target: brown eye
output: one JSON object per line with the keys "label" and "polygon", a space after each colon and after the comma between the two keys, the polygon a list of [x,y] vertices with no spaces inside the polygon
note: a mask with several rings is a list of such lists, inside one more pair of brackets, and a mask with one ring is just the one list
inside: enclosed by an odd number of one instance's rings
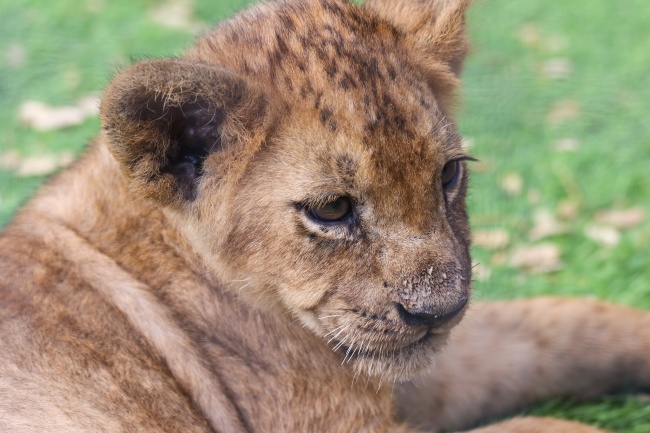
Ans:
{"label": "brown eye", "polygon": [[441,179],[443,190],[452,187],[456,182],[458,178],[459,172],[459,161],[455,161],[451,161],[446,164],[443,168],[441,175]]}
{"label": "brown eye", "polygon": [[350,200],[345,197],[340,197],[320,207],[311,209],[308,213],[315,219],[322,222],[337,222],[343,220],[351,214],[352,206]]}

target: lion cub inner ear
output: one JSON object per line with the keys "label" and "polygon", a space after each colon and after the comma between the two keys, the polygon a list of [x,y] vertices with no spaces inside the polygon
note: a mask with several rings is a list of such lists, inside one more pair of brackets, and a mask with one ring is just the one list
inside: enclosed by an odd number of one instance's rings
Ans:
{"label": "lion cub inner ear", "polygon": [[[115,78],[108,87],[101,104],[101,118],[109,149],[119,163],[131,189],[140,195],[167,205],[179,205],[196,199],[205,161],[213,153],[230,152],[239,153],[262,133],[267,122],[268,112],[266,100],[259,90],[252,89],[240,76],[215,66],[178,60],[142,61],[127,69]],[[227,170],[225,163],[222,169]]]}

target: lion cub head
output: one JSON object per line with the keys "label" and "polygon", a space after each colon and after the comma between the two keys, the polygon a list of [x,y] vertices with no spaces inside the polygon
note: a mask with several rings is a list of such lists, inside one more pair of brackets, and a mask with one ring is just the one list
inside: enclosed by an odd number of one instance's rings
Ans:
{"label": "lion cub head", "polygon": [[449,110],[465,50],[464,16],[467,0],[414,1],[376,0],[359,7],[340,0],[288,0],[259,6],[243,13],[202,37],[188,54],[179,59],[139,62],[113,80],[101,104],[104,136],[133,193],[151,200],[179,223],[213,281],[236,290],[248,302],[289,312],[334,349],[358,371],[401,379],[429,362],[467,306],[470,280],[469,233],[465,202],[467,176],[464,151]]}

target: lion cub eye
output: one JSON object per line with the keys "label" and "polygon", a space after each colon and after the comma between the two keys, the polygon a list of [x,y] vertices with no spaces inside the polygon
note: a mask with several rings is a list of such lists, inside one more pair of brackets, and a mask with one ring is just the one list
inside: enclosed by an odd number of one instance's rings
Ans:
{"label": "lion cub eye", "polygon": [[443,189],[447,189],[453,187],[457,181],[460,170],[459,167],[459,160],[455,160],[447,163],[443,168],[441,175],[441,180]]}
{"label": "lion cub eye", "polygon": [[350,200],[345,197],[340,197],[320,207],[310,209],[309,212],[310,216],[316,220],[322,222],[337,222],[343,220],[351,214],[352,208]]}

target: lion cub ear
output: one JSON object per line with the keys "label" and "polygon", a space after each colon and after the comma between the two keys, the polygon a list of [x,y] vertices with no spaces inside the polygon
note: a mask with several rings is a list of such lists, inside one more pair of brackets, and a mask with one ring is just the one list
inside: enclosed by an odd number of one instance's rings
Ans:
{"label": "lion cub ear", "polygon": [[254,142],[260,142],[268,121],[268,109],[266,100],[260,91],[255,90],[237,75],[215,66],[179,60],[157,60],[138,63],[125,70],[111,82],[103,97],[100,113],[108,148],[119,163],[131,190],[142,196],[168,206],[181,205],[196,198],[206,159],[213,153],[237,153],[249,151]]}
{"label": "lion cub ear", "polygon": [[428,75],[432,86],[443,106],[452,102],[454,98],[454,91],[460,84],[458,77],[462,69],[463,63],[468,51],[468,44],[465,21],[465,13],[471,2],[470,0],[366,0],[365,6],[377,12],[379,16],[391,23],[404,33],[406,47],[415,61],[422,66]]}

